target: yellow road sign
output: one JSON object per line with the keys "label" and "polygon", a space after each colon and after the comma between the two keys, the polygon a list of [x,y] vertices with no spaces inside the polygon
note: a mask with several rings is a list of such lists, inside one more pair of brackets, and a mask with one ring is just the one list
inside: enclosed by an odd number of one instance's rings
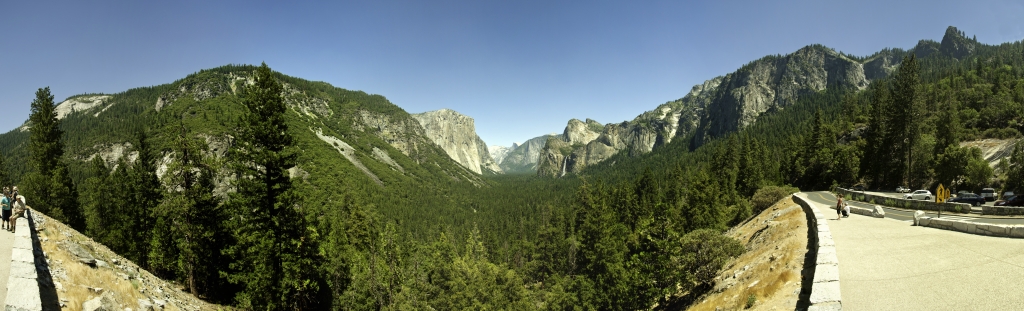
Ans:
{"label": "yellow road sign", "polygon": [[939,203],[943,203],[950,198],[950,191],[947,189],[941,184],[940,183],[938,187],[936,190],[936,195],[935,202]]}

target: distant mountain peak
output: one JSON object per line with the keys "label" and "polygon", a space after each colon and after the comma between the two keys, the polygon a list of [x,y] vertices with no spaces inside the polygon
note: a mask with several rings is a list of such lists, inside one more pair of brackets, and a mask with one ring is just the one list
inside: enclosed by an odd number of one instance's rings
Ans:
{"label": "distant mountain peak", "polygon": [[948,26],[940,44],[939,50],[943,53],[958,59],[962,59],[968,56],[974,52],[978,43],[975,38],[967,38],[966,34],[962,31],[953,26]]}

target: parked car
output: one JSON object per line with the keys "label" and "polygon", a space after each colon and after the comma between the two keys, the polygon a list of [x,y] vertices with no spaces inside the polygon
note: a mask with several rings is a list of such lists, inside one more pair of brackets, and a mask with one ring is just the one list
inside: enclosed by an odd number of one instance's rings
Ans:
{"label": "parked car", "polygon": [[972,192],[965,190],[960,190],[962,191],[958,191],[957,194],[958,198],[960,195],[967,194],[973,194]]}
{"label": "parked car", "polygon": [[995,189],[991,188],[983,188],[980,194],[980,195],[988,201],[993,201],[996,199],[995,194],[996,193]]}
{"label": "parked car", "polygon": [[910,189],[902,186],[900,186],[896,188],[896,192],[901,193],[906,193],[911,191]]}
{"label": "parked car", "polygon": [[982,197],[972,193],[967,193],[963,194],[958,194],[958,196],[954,198],[947,200],[947,202],[960,203],[967,203],[973,206],[980,206],[985,204],[986,200]]}
{"label": "parked car", "polygon": [[1002,200],[998,201],[993,205],[997,206],[1024,206],[1024,195],[1016,195],[1006,200]]}
{"label": "parked car", "polygon": [[928,190],[917,190],[912,193],[904,195],[904,199],[928,200],[931,200],[933,196],[931,192]]}
{"label": "parked car", "polygon": [[1006,199],[1014,196],[1015,195],[1013,191],[1007,191],[1005,192],[1004,192],[1001,198],[1004,200],[1006,200]]}
{"label": "parked car", "polygon": [[866,186],[858,184],[860,185],[855,185],[853,188],[854,191],[864,191]]}

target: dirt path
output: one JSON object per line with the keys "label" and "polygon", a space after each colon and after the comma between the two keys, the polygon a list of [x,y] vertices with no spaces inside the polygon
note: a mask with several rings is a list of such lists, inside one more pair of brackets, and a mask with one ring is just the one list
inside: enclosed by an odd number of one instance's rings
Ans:
{"label": "dirt path", "polygon": [[6,305],[7,285],[9,277],[14,234],[5,230],[0,230],[0,305],[4,306]]}

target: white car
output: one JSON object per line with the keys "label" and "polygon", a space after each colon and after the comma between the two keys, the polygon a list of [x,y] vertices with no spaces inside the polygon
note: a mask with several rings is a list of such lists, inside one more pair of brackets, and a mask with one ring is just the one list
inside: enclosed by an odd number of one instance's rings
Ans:
{"label": "white car", "polygon": [[904,199],[928,200],[931,200],[933,196],[931,192],[928,190],[917,190],[912,193],[904,195]]}
{"label": "white car", "polygon": [[899,193],[905,193],[910,192],[910,189],[905,187],[900,186],[895,190]]}

